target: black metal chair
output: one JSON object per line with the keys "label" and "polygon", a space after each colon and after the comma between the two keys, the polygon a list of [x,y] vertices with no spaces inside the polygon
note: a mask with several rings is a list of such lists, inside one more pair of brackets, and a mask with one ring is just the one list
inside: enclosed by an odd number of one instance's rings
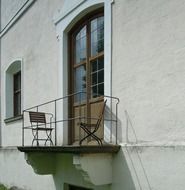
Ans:
{"label": "black metal chair", "polygon": [[99,117],[97,118],[97,122],[95,124],[89,123],[85,123],[81,122],[80,124],[80,128],[84,130],[84,131],[87,135],[85,137],[80,140],[79,144],[81,145],[83,141],[89,137],[91,137],[97,141],[99,145],[103,145],[102,140],[96,135],[95,134],[98,130],[99,128],[104,115],[105,108],[107,100],[105,100],[101,108],[99,113]]}
{"label": "black metal chair", "polygon": [[[50,143],[50,145],[53,145],[52,136],[52,130],[55,128],[52,128],[52,122],[53,114],[49,113],[39,112],[34,112],[30,111],[29,114],[29,115],[31,126],[33,136],[32,145],[32,147],[35,141],[36,141],[37,146],[39,146],[39,141],[45,141],[45,147],[48,140]],[[41,131],[45,131],[46,133],[46,137],[39,138],[39,132]],[[46,115],[48,115],[49,119],[50,119],[48,123],[46,121]],[[49,128],[48,126],[49,124]],[[43,137],[43,134],[42,135]]]}

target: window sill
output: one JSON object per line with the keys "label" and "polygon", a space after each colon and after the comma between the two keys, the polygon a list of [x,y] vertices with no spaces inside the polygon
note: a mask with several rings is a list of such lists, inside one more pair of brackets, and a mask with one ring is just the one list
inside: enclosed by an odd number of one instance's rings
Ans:
{"label": "window sill", "polygon": [[18,115],[20,116],[11,117],[4,120],[5,123],[9,123],[14,122],[20,120],[22,120],[23,116],[24,115]]}

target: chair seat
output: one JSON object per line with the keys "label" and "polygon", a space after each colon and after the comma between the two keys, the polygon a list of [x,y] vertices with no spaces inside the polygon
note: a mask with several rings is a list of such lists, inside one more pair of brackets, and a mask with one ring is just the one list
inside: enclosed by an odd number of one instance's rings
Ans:
{"label": "chair seat", "polygon": [[40,127],[36,128],[32,128],[32,130],[47,131],[46,130],[50,131],[54,129],[55,128],[47,128],[43,127]]}
{"label": "chair seat", "polygon": [[93,124],[89,123],[90,124],[84,123],[81,122],[80,125],[85,126],[91,128],[92,127],[96,127],[97,124]]}

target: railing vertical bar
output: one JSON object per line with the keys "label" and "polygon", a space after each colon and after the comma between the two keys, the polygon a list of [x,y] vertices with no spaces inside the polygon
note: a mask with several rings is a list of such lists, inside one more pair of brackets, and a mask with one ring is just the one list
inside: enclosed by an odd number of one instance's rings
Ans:
{"label": "railing vertical bar", "polygon": [[[39,146],[38,133],[38,128],[36,131],[36,136],[37,134],[36,138],[37,136],[36,143],[37,141],[37,146]],[[36,109],[38,113],[38,105],[36,108]],[[37,129],[38,127],[38,121],[37,123]]]}
{"label": "railing vertical bar", "polygon": [[24,146],[24,112],[23,110],[23,114],[22,125],[22,146]]}
{"label": "railing vertical bar", "polygon": [[57,121],[57,104],[55,99],[55,124],[54,122],[55,126],[55,147],[57,144],[57,129],[56,125]]}
{"label": "railing vertical bar", "polygon": [[[80,91],[80,107],[79,112],[80,122],[81,124],[81,109],[82,105],[81,107],[82,95]],[[79,142],[80,142],[82,138],[81,137],[81,127],[79,125]]]}
{"label": "railing vertical bar", "polygon": [[117,138],[118,134],[118,103],[120,102],[117,102],[116,105],[116,146],[118,144],[117,140],[118,136]]}
{"label": "railing vertical bar", "polygon": [[112,113],[113,115],[112,110],[112,98],[110,98],[111,102],[111,128],[110,126],[111,132],[110,137],[110,141],[112,144],[112,137],[113,133],[112,122]]}

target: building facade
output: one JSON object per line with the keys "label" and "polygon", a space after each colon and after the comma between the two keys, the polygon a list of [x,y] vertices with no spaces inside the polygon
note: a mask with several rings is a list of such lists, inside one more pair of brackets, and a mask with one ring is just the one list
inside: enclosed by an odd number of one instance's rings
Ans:
{"label": "building facade", "polygon": [[185,109],[183,105],[185,97],[185,90],[184,83],[185,77],[184,54],[185,26],[184,22],[185,12],[185,4],[183,0],[176,1],[170,0],[142,1],[116,0],[1,0],[1,86],[1,119],[0,140],[1,144],[0,153],[0,183],[4,184],[9,187],[16,186],[21,189],[40,190],[44,189],[53,190],[91,190],[151,190],[184,189],[185,170],[184,161],[185,156],[184,129],[185,122],[184,115]]}

